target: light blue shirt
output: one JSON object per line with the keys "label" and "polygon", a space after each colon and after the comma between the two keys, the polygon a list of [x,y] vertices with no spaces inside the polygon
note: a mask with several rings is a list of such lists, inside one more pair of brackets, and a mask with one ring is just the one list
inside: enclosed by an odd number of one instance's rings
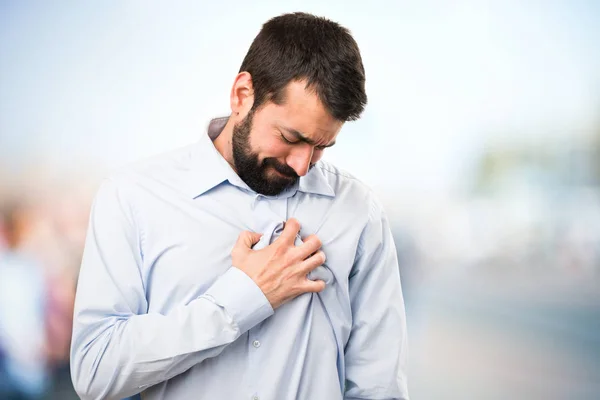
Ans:
{"label": "light blue shirt", "polygon": [[[322,160],[292,188],[273,198],[252,192],[211,144],[226,122],[226,118],[213,120],[200,142],[142,162],[121,171],[102,183],[93,205],[77,291],[71,357],[72,376],[76,390],[83,399],[117,399],[141,392],[142,399],[278,400],[307,399],[408,399],[406,384],[407,341],[404,308],[396,252],[386,215],[370,190],[357,179]],[[230,253],[242,229],[265,233],[256,248],[268,245],[281,231],[281,223],[293,216],[301,223],[300,238],[315,233],[320,237],[328,261],[308,277],[327,281],[326,288],[318,294],[306,293],[274,310],[260,289],[245,273],[231,265]]]}

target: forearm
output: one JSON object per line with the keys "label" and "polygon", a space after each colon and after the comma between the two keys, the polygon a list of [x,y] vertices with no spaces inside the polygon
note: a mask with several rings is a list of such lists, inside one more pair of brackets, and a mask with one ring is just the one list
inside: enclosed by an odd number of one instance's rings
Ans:
{"label": "forearm", "polygon": [[273,311],[256,286],[239,270],[232,268],[216,282],[204,295],[166,315],[151,313],[126,317],[111,316],[99,319],[95,316],[96,312],[88,308],[76,313],[71,359],[73,382],[77,392],[83,399],[118,399],[136,394],[148,387],[170,379],[206,359],[219,355],[224,348],[257,323],[271,315]]}

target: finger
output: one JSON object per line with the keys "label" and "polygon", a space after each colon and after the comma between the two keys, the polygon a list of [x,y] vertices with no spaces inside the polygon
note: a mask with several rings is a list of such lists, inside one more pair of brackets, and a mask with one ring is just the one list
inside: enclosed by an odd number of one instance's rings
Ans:
{"label": "finger", "polygon": [[306,237],[304,243],[296,247],[296,251],[297,251],[301,259],[306,259],[314,253],[321,248],[322,244],[321,240],[317,236],[313,234]]}
{"label": "finger", "polygon": [[251,249],[259,241],[262,236],[262,234],[257,233],[249,231],[242,231],[240,234],[236,243],[236,247],[238,246],[247,249]]}
{"label": "finger", "polygon": [[306,275],[318,267],[324,264],[326,260],[326,254],[320,250],[300,263],[298,267],[299,271],[302,275]]}
{"label": "finger", "polygon": [[302,284],[299,289],[303,292],[305,293],[309,292],[310,293],[315,293],[320,292],[325,289],[326,285],[324,281],[320,280],[316,280],[314,281],[306,279]]}
{"label": "finger", "polygon": [[285,222],[283,231],[278,239],[285,241],[289,243],[294,243],[297,235],[300,230],[300,224],[296,218],[290,218]]}

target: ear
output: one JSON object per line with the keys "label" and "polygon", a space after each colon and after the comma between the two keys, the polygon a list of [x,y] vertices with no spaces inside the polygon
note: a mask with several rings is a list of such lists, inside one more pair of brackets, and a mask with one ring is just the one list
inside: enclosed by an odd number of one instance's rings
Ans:
{"label": "ear", "polygon": [[235,79],[230,95],[230,105],[232,113],[231,117],[237,120],[243,120],[253,106],[254,96],[252,77],[248,72],[245,71],[238,74]]}

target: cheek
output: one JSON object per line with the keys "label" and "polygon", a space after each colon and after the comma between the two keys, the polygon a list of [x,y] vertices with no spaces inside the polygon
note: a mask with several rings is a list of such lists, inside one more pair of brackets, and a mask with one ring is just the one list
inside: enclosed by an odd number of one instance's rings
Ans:
{"label": "cheek", "polygon": [[250,143],[253,153],[258,154],[260,160],[267,158],[279,157],[283,152],[283,148],[275,141],[271,140],[267,140],[267,138],[262,138],[258,135],[254,135]]}
{"label": "cheek", "polygon": [[282,143],[272,142],[269,143],[264,143],[260,150],[263,158],[270,158],[285,159],[289,152],[289,147]]}

